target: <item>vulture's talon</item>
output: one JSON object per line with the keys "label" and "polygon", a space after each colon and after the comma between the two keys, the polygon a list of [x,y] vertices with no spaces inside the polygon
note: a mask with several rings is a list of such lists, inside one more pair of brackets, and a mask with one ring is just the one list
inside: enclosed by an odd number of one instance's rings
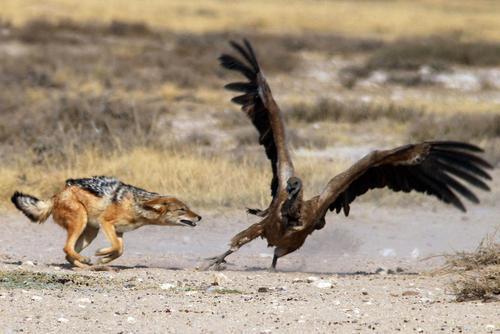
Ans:
{"label": "vulture's talon", "polygon": [[226,269],[225,268],[224,264],[228,262],[225,260],[225,256],[217,256],[204,259],[208,261],[208,264],[204,267],[201,269],[206,270],[212,269],[217,271]]}

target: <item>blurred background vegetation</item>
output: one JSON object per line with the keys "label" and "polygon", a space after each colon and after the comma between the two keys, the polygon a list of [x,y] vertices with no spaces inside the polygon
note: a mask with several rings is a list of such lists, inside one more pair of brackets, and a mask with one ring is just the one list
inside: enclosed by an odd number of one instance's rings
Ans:
{"label": "blurred background vegetation", "polygon": [[[334,174],[374,148],[386,148],[408,142],[439,138],[466,140],[485,147],[487,159],[497,166],[500,160],[500,1],[408,1],[404,0],[354,1],[317,1],[295,0],[253,1],[67,0],[3,0],[0,9],[0,194],[2,207],[9,207],[8,197],[16,189],[47,197],[60,187],[66,178],[104,174],[117,176],[127,182],[166,194],[176,194],[194,206],[221,207],[265,206],[269,199],[269,167],[262,150],[258,147],[256,132],[237,107],[229,103],[231,95],[221,87],[235,76],[218,68],[217,56],[229,50],[227,40],[247,37],[254,44],[275,96],[285,113],[298,171],[313,192],[318,191]],[[407,202],[388,195],[375,199],[399,205]]]}

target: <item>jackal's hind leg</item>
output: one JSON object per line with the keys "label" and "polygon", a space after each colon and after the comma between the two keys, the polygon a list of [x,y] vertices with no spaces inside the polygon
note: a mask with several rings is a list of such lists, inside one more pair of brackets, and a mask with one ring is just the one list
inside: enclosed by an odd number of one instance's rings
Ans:
{"label": "jackal's hind leg", "polygon": [[76,242],[75,248],[76,252],[80,253],[82,251],[86,248],[87,248],[90,243],[94,240],[98,233],[99,229],[88,225],[87,226]]}
{"label": "jackal's hind leg", "polygon": [[67,233],[67,240],[63,250],[66,254],[66,260],[75,266],[82,268],[88,267],[91,263],[90,259],[79,254],[79,250],[75,249],[78,240],[86,228],[87,222],[87,217],[85,209],[81,206],[76,207],[70,207],[71,211],[62,211],[70,213],[66,214],[55,215],[54,218],[60,225],[66,227]]}

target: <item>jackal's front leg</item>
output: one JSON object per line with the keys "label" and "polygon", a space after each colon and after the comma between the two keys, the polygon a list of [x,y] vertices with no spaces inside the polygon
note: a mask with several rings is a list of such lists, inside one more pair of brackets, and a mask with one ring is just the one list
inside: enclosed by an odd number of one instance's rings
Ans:
{"label": "jackal's front leg", "polygon": [[250,226],[250,227],[234,236],[231,241],[229,250],[219,256],[208,258],[209,262],[205,269],[209,269],[212,268],[217,270],[224,269],[220,266],[226,262],[225,258],[239,249],[240,247],[258,237],[262,235],[263,231],[264,231],[262,223],[258,223]]}
{"label": "jackal's front leg", "polygon": [[105,221],[101,223],[101,227],[106,237],[111,244],[111,247],[104,248],[98,249],[95,256],[103,256],[99,261],[100,264],[104,264],[109,262],[117,258],[123,254],[123,242],[122,233],[117,233],[115,229],[113,223]]}

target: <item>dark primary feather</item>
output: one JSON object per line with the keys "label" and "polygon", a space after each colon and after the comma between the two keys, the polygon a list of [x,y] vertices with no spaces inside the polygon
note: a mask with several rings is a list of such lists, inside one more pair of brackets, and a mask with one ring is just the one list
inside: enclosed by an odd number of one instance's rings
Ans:
{"label": "dark primary feather", "polygon": [[229,90],[244,93],[241,95],[237,96],[232,99],[233,102],[242,106],[242,109],[250,119],[259,133],[259,142],[265,149],[266,155],[271,162],[273,176],[271,184],[271,192],[273,197],[276,195],[278,187],[278,177],[277,168],[278,156],[268,112],[258,92],[259,88],[257,80],[257,74],[261,71],[254,52],[249,42],[244,40],[243,45],[233,41],[229,43],[242,58],[241,60],[231,55],[224,54],[219,57],[220,65],[227,69],[239,72],[247,78],[249,82],[236,82],[225,85],[225,88]]}
{"label": "dark primary feather", "polygon": [[410,160],[395,160],[394,156],[414,150],[418,145],[403,146],[398,150],[393,151],[381,160],[368,167],[365,171],[351,182],[345,190],[330,204],[329,209],[338,213],[343,209],[346,216],[349,211],[349,204],[357,197],[371,189],[387,187],[394,191],[409,192],[413,190],[437,197],[441,201],[451,204],[464,212],[465,208],[458,194],[472,202],[479,203],[478,197],[466,186],[470,185],[485,190],[490,189],[482,179],[492,179],[484,169],[493,168],[488,162],[474,154],[483,151],[478,147],[467,143],[457,142],[436,141],[419,144],[429,149],[419,157],[412,156],[417,162]]}

